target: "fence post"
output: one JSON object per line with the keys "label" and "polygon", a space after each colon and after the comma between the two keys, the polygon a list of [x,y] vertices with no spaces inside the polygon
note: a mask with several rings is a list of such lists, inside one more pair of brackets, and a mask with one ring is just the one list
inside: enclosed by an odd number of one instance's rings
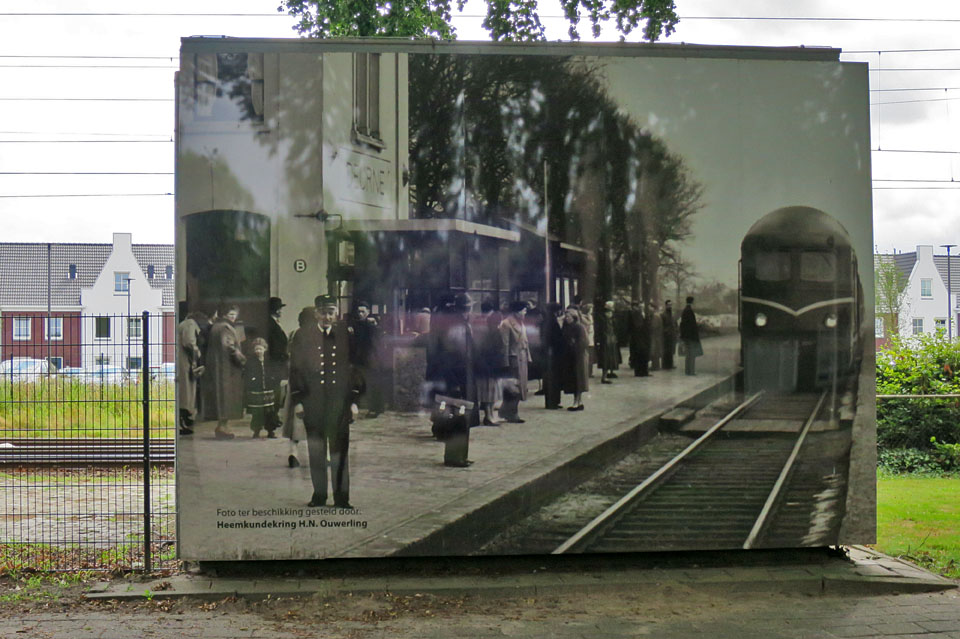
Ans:
{"label": "fence post", "polygon": [[148,311],[142,311],[142,367],[141,378],[142,398],[143,456],[144,525],[144,573],[152,572],[151,529],[151,499],[150,476],[151,471],[150,454],[150,392],[149,323],[150,315]]}

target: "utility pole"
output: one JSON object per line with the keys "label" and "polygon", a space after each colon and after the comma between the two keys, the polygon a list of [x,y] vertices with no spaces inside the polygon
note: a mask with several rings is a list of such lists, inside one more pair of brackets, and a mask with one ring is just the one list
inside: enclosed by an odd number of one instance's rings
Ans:
{"label": "utility pole", "polygon": [[950,253],[951,249],[957,245],[950,244],[940,245],[946,249],[947,253],[947,289],[948,293],[947,306],[948,311],[947,316],[948,340],[952,341],[952,315],[953,311],[951,301],[952,294],[951,279],[951,266]]}

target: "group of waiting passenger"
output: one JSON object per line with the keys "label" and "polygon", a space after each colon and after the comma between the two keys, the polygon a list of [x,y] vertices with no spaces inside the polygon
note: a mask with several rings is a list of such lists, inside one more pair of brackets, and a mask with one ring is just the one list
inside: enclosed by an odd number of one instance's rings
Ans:
{"label": "group of waiting passenger", "polygon": [[[482,302],[478,314],[473,311],[475,303],[466,293],[444,296],[436,308],[427,315],[429,323],[422,326],[427,348],[427,386],[431,392],[465,400],[478,405],[478,424],[496,425],[495,409],[499,408],[499,418],[509,423],[524,423],[519,414],[519,402],[529,399],[529,381],[539,379],[542,387],[536,394],[545,396],[545,408],[560,410],[564,393],[572,396],[568,411],[584,411],[583,394],[588,392],[594,366],[599,367],[601,384],[612,384],[622,363],[620,325],[625,314],[617,315],[614,301],[605,301],[600,315],[594,319],[592,303],[574,304],[565,307],[551,303],[541,310],[531,301],[513,301],[498,311],[490,300]],[[651,370],[671,369],[678,344],[683,343],[687,374],[695,374],[695,358],[702,354],[692,297],[688,300],[678,324],[668,299],[662,314],[652,305],[645,312],[637,303],[626,314],[626,339],[630,355],[629,364],[637,376],[649,376]]]}

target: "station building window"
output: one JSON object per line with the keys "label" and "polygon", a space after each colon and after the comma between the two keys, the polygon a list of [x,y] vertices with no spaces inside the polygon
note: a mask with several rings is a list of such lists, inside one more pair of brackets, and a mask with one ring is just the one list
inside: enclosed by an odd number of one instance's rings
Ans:
{"label": "station building window", "polygon": [[380,128],[380,53],[355,53],[354,58],[354,107],[353,132],[358,141],[364,142],[378,148],[384,148]]}
{"label": "station building window", "polygon": [[195,116],[197,120],[230,122],[245,121],[260,123],[264,122],[264,59],[262,53],[205,53],[194,55],[194,66]]}

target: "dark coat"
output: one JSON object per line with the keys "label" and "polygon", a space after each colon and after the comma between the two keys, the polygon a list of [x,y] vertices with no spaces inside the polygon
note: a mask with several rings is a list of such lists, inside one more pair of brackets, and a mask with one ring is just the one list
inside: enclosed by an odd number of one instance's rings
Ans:
{"label": "dark coat", "polygon": [[250,409],[273,407],[275,403],[273,388],[276,382],[271,370],[271,365],[269,361],[261,361],[254,356],[247,360],[244,370],[244,406]]}
{"label": "dark coat", "polygon": [[378,354],[378,350],[383,332],[377,322],[369,319],[353,322],[351,325],[354,331],[355,349],[355,364],[363,368],[374,366],[377,362]]}
{"label": "dark coat", "polygon": [[680,338],[684,340],[699,341],[699,330],[695,314],[692,306],[688,304],[682,312],[679,327]]}
{"label": "dark coat", "polygon": [[663,337],[665,348],[665,350],[669,350],[671,345],[675,345],[678,335],[678,330],[676,321],[673,315],[672,308],[669,308],[664,310],[661,316],[663,328]]}
{"label": "dark coat", "polygon": [[294,404],[301,403],[304,409],[304,424],[308,434],[314,433],[330,435],[337,430],[348,427],[351,403],[355,402],[362,392],[362,381],[352,364],[353,331],[343,323],[335,323],[327,336],[315,323],[297,331],[291,346],[290,386]]}
{"label": "dark coat", "polygon": [[431,367],[434,381],[439,383],[442,394],[471,401],[475,400],[474,368],[475,352],[475,342],[470,322],[460,314],[448,313],[431,328],[430,337],[433,363]]}
{"label": "dark coat", "polygon": [[267,339],[268,345],[268,357],[270,361],[282,366],[275,366],[275,370],[285,370],[289,357],[289,347],[288,338],[285,332],[275,318],[271,317],[269,323]]}
{"label": "dark coat", "polygon": [[614,323],[614,318],[611,314],[609,318],[601,311],[595,320],[597,363],[601,369],[610,370],[615,370],[619,367],[622,360]]}
{"label": "dark coat", "polygon": [[541,336],[545,355],[543,376],[546,406],[549,408],[560,405],[563,382],[564,337],[562,328],[555,317],[548,314],[541,327]]}
{"label": "dark coat", "polygon": [[637,309],[630,310],[628,321],[629,323],[630,348],[631,358],[635,360],[634,366],[643,361],[648,361],[650,358],[651,342],[651,329],[649,320],[641,310]]}
{"label": "dark coat", "polygon": [[204,399],[203,406],[204,418],[208,420],[217,420],[240,419],[243,414],[243,394],[244,390],[243,373],[246,359],[242,353],[239,337],[233,324],[225,319],[219,319],[211,329],[205,357],[206,370],[201,383]]}
{"label": "dark coat", "polygon": [[562,389],[565,393],[580,393],[588,391],[589,366],[588,339],[586,330],[580,323],[564,323],[561,333],[562,337],[561,373]]}

